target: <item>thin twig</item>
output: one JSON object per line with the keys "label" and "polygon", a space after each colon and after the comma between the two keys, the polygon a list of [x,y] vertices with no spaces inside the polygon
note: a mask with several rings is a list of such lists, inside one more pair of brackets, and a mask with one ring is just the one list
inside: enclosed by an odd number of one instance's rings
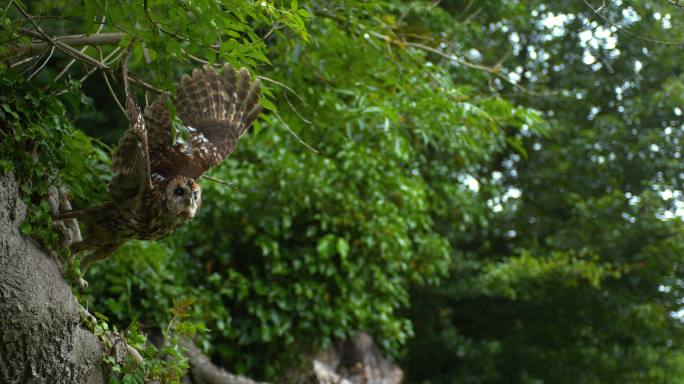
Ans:
{"label": "thin twig", "polygon": [[22,60],[11,64],[9,68],[13,68],[36,59],[37,58],[41,57],[39,56],[31,56]]}
{"label": "thin twig", "polygon": [[[472,6],[474,2],[474,0],[469,0],[465,8],[461,11],[459,16],[466,14],[470,9]],[[467,17],[466,18],[467,20]]]}
{"label": "thin twig", "polygon": [[311,151],[317,154],[319,153],[319,151],[312,147],[300,138],[291,128],[282,118],[277,111],[273,111],[274,114],[280,122],[284,125],[287,130],[298,142]]}
{"label": "thin twig", "polygon": [[87,71],[79,80],[79,82],[82,83],[95,72],[100,68],[94,67]]}
{"label": "thin twig", "polygon": [[[71,67],[76,61],[76,59],[72,58],[62,70],[55,78],[54,81],[58,81]],[[84,46],[80,51],[81,53],[85,54],[86,49],[87,51],[88,46]]]}
{"label": "thin twig", "polygon": [[27,81],[30,81],[32,77],[33,77],[39,72],[42,70],[52,57],[54,53],[55,49],[54,45],[47,57],[43,62],[41,66],[34,71],[31,75],[27,77]]}
{"label": "thin twig", "polygon": [[211,64],[211,63],[203,59],[197,57],[193,55],[188,53],[184,50],[182,51],[190,58],[202,64],[209,65],[211,65],[217,67],[219,66],[218,63]]}
{"label": "thin twig", "polygon": [[33,70],[40,61],[45,57],[45,53],[41,53],[40,55],[36,56],[36,59],[31,62],[29,66],[24,69],[23,68],[22,75],[23,75]]}
{"label": "thin twig", "polygon": [[126,111],[123,106],[120,102],[111,85],[108,78],[108,75],[105,71],[101,72],[106,84],[109,91],[114,100],[124,115],[127,116]]}
{"label": "thin twig", "polygon": [[95,66],[102,68],[107,68],[106,66],[89,56],[83,54],[66,44],[52,38],[48,35],[43,30],[24,9],[21,5],[15,2],[14,5],[36,30],[37,32],[30,30],[23,29],[24,33],[43,39],[59,49],[59,50],[68,55]]}
{"label": "thin twig", "polygon": [[3,18],[6,15],[10,7],[12,6],[13,0],[10,0],[5,8],[3,12]]}
{"label": "thin twig", "polygon": [[[31,30],[24,30],[24,33],[45,40],[67,55],[71,57],[100,69],[105,70],[111,73],[113,69],[91,57],[82,53],[61,41],[55,40],[46,34],[39,25],[34,22],[31,17],[19,4],[15,2],[14,5],[22,14],[34,27],[39,32],[35,32]],[[132,82],[162,95],[166,91],[161,90],[142,80],[138,79],[129,74],[128,79]]]}
{"label": "thin twig", "polygon": [[[55,78],[54,81],[58,81],[69,69],[76,61],[76,59],[72,58],[69,62]],[[99,34],[102,30],[104,27],[106,19],[106,16],[102,16],[102,21],[101,19],[100,25],[95,33],[95,34]],[[89,46],[87,45],[80,50],[81,54],[85,54],[85,52]],[[116,47],[115,51],[120,48]]]}
{"label": "thin twig", "polygon": [[205,174],[206,175],[202,175],[202,177],[214,182],[216,182],[220,184],[225,185],[231,188],[236,189],[237,189],[237,185],[234,183],[229,182],[216,178],[209,176]]}
{"label": "thin twig", "polygon": [[[58,40],[53,39],[40,29],[38,29],[39,33],[31,30],[23,29],[22,31],[26,34],[32,36],[43,39],[51,45],[56,47],[65,54],[78,60],[97,67],[101,69],[109,69],[105,65],[93,58],[80,52],[74,48]],[[40,28],[37,24],[33,23],[35,27]]]}
{"label": "thin twig", "polygon": [[303,117],[297,109],[292,103],[289,99],[287,95],[287,92],[284,92],[284,96],[286,101],[292,110],[304,123],[308,124],[312,124],[313,123],[309,120]]}
{"label": "thin twig", "polygon": [[[122,54],[118,52],[122,49],[118,47],[111,52],[106,56],[102,62],[106,65],[110,63],[114,62],[120,58]],[[77,60],[73,59],[72,60],[55,79],[55,81],[59,79],[69,69],[67,68]],[[116,53],[119,53],[119,55],[111,60],[110,60]],[[91,73],[98,69],[97,67],[96,67],[92,69],[90,73]],[[81,81],[81,82],[86,79],[84,77]]]}
{"label": "thin twig", "polygon": [[290,87],[283,83],[273,79],[263,76],[257,76],[257,78],[261,79],[268,82],[278,85],[284,88],[289,91],[297,97],[301,102],[305,102],[303,97],[300,95]]}
{"label": "thin twig", "polygon": [[[541,93],[530,90],[511,80],[505,74],[501,72],[498,66],[493,67],[489,67],[473,63],[453,55],[449,55],[435,48],[423,44],[412,42],[408,42],[396,36],[391,29],[387,31],[395,37],[387,36],[368,29],[364,24],[358,24],[359,29],[366,30],[369,35],[372,35],[380,39],[396,45],[402,48],[411,47],[427,51],[435,54],[469,68],[487,72],[507,83],[511,84],[514,88],[533,96],[549,96],[551,93]],[[323,14],[322,16],[341,22],[346,21],[340,17],[327,14]],[[474,14],[478,13],[482,9],[478,9]],[[370,45],[374,43],[369,40]]]}
{"label": "thin twig", "polygon": [[457,63],[466,67],[482,71],[489,73],[502,80],[510,84],[521,91],[534,95],[542,95],[546,96],[546,94],[540,94],[524,87],[511,80],[500,71],[498,66],[492,67],[485,66],[470,62],[459,57],[453,54],[449,55],[435,48],[419,43],[400,41],[396,41],[388,36],[373,31],[369,31],[370,34],[382,40],[388,41],[400,46],[407,46],[430,52],[446,59]]}
{"label": "thin twig", "polygon": [[[123,51],[119,52],[118,51],[121,51],[120,47],[118,47],[106,57],[104,63],[107,64],[112,63],[120,59],[123,54]],[[95,72],[100,68],[94,67],[87,71],[85,75],[78,80],[82,83]],[[118,52],[118,55],[110,60],[108,59],[115,54],[115,52],[117,52]]]}
{"label": "thin twig", "polygon": [[[284,88],[285,90],[290,92],[298,98],[300,102],[305,103],[305,99],[290,87],[283,83],[273,79],[263,76],[257,76],[257,78],[261,79],[268,82],[278,85]],[[311,121],[303,117],[300,113],[294,106],[287,96],[287,91],[284,94],[286,101],[290,107],[294,112],[301,120],[307,124],[311,124]]]}
{"label": "thin twig", "polygon": [[[123,106],[120,102],[110,83],[108,78],[108,74],[103,71],[101,72],[103,76],[108,89],[110,91],[111,95],[121,110],[124,115],[127,116],[126,110],[125,110]],[[102,53],[102,49],[98,46],[97,48],[99,53],[100,61],[104,62],[103,56]],[[126,56],[126,61],[128,58],[128,56]]]}
{"label": "thin twig", "polygon": [[[453,54],[448,54],[437,49],[423,44],[418,43],[401,41],[394,44],[403,45],[427,51],[464,66],[473,69],[486,72],[491,74],[497,78],[511,85],[518,90],[532,96],[548,96],[556,94],[556,92],[546,92],[542,93],[531,90],[515,82],[508,78],[507,74],[501,71],[501,62],[491,67],[470,62]],[[371,31],[371,33],[380,38],[389,39],[389,37],[375,33]]]}
{"label": "thin twig", "polygon": [[155,87],[152,85],[148,83],[129,74],[128,78],[131,82],[140,86],[145,89],[150,90],[158,94],[167,94],[170,92]]}
{"label": "thin twig", "polygon": [[650,38],[639,35],[624,28],[615,23],[610,20],[605,16],[599,12],[599,9],[595,9],[587,0],[583,0],[586,6],[590,8],[594,14],[595,14],[603,20],[608,23],[619,31],[625,34],[640,40],[651,43],[666,45],[682,45],[682,42],[666,41]]}

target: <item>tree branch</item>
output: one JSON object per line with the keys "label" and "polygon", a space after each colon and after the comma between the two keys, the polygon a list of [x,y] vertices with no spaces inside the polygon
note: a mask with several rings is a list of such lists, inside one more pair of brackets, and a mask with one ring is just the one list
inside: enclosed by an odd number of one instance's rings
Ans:
{"label": "tree branch", "polygon": [[453,54],[448,54],[430,46],[424,44],[401,40],[395,39],[389,36],[378,33],[374,31],[369,31],[369,34],[383,41],[403,47],[411,47],[429,52],[437,55],[441,57],[469,68],[485,72],[490,74],[511,85],[515,88],[521,91],[534,96],[547,96],[550,94],[544,93],[539,93],[526,88],[519,84],[509,79],[500,69],[500,63],[492,67],[482,65],[470,62]]}
{"label": "tree branch", "polygon": [[[115,33],[99,33],[91,35],[73,35],[53,37],[52,40],[71,47],[96,46],[107,45],[118,45],[124,36],[125,34],[121,32],[117,32]],[[51,42],[41,41],[37,41],[27,45],[13,45],[7,52],[2,55],[5,57],[29,54],[39,52],[54,46]]]}
{"label": "tree branch", "polygon": [[684,4],[680,4],[680,1],[682,0],[668,0],[668,1],[670,4],[675,6],[679,8],[684,8]]}
{"label": "tree branch", "polygon": [[[99,69],[112,73],[115,71],[105,64],[92,57],[82,53],[68,44],[63,40],[51,37],[38,25],[22,6],[15,2],[14,5],[25,18],[32,24],[36,31],[24,29],[21,31],[28,35],[41,40],[72,58]],[[144,88],[155,92],[161,94],[165,93],[165,91],[161,90],[142,80],[138,79],[131,75],[127,75],[128,79],[132,82]],[[74,39],[70,40],[73,44]]]}
{"label": "tree branch", "polygon": [[[624,28],[612,21],[602,14],[601,15],[600,11],[603,6],[597,9],[592,6],[587,0],[583,0],[584,4],[597,16],[601,19],[615,28],[619,31],[636,39],[651,43],[665,45],[681,45],[684,43],[680,41],[668,41],[660,40],[642,36],[628,30]],[[679,1],[673,4],[671,0],[670,3],[678,6]]]}
{"label": "tree branch", "polygon": [[[114,73],[114,69],[113,69],[104,63],[75,49],[61,41],[55,39],[48,36],[43,33],[39,33],[26,30],[25,33],[38,38],[45,39],[47,43],[55,46],[59,50],[65,54],[77,60],[101,70],[108,71],[106,72]],[[128,79],[132,82],[144,88],[159,94],[165,93],[166,92],[148,83],[129,74]]]}
{"label": "tree branch", "polygon": [[183,340],[182,343],[187,350],[186,354],[188,358],[190,366],[190,372],[193,379],[193,383],[202,384],[260,384],[248,378],[231,374],[213,364],[208,357],[204,355],[198,347],[191,340]]}

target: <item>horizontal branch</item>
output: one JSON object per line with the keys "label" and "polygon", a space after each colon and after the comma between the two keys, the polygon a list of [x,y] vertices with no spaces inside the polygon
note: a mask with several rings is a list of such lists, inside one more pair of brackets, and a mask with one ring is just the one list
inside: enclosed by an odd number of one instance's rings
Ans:
{"label": "horizontal branch", "polygon": [[[33,26],[35,30],[22,29],[22,32],[32,37],[40,40],[44,43],[55,48],[71,58],[96,68],[100,70],[112,73],[113,69],[106,64],[74,48],[69,42],[73,44],[78,42],[82,43],[87,39],[96,36],[112,35],[105,39],[99,39],[102,43],[115,40],[114,35],[118,35],[117,44],[123,38],[123,34],[95,34],[90,36],[84,36],[68,39],[64,36],[62,38],[49,36],[34,20],[20,4],[13,2],[15,7]],[[165,92],[144,81],[129,75],[127,77],[131,82],[135,83],[148,90],[161,94]]]}
{"label": "horizontal branch", "polygon": [[[75,49],[74,47],[66,43],[62,40],[50,37],[38,28],[39,32],[27,30],[23,32],[38,39],[43,39],[45,44],[49,46],[54,46],[62,52],[76,60],[101,70],[112,73],[115,71],[104,63]],[[128,77],[130,81],[148,90],[161,94],[165,93],[165,91],[159,89],[148,83],[129,74]],[[124,37],[122,33],[120,37]]]}
{"label": "horizontal branch", "polygon": [[[90,35],[71,35],[51,38],[56,42],[72,47],[92,46],[113,45],[118,45],[124,36],[124,33],[119,32],[115,33],[101,33]],[[30,54],[43,51],[52,47],[54,45],[50,42],[44,41],[35,41],[26,45],[15,45],[10,47],[9,51],[2,55],[6,57],[8,56]]]}
{"label": "horizontal branch", "polygon": [[222,368],[214,365],[208,357],[190,340],[185,339],[180,342],[187,350],[186,354],[190,365],[190,373],[193,379],[193,383],[204,384],[261,384],[245,377],[231,374]]}

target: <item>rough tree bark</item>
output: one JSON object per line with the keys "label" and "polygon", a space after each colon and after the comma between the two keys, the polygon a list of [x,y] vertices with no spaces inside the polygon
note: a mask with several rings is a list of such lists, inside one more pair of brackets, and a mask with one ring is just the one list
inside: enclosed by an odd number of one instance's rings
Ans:
{"label": "rough tree bark", "polygon": [[0,176],[0,383],[105,383],[102,365],[102,347],[97,337],[81,326],[79,308],[68,285],[62,277],[58,263],[50,257],[32,240],[21,235],[19,227],[26,214],[26,208],[21,200],[16,182],[11,175]]}

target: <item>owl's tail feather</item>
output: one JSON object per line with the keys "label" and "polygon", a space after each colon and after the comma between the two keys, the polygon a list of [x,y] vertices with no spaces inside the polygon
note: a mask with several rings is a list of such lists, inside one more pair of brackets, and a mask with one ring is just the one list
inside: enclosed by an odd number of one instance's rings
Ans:
{"label": "owl's tail feather", "polygon": [[102,260],[107,258],[113,254],[123,243],[117,242],[118,243],[105,244],[92,248],[83,248],[86,249],[94,249],[94,251],[83,258],[80,263],[82,273],[94,262]]}
{"label": "owl's tail feather", "polygon": [[53,221],[57,221],[71,219],[75,219],[79,221],[79,223],[88,223],[92,222],[93,218],[100,217],[100,207],[90,207],[84,208],[71,210],[53,214],[51,216]]}

